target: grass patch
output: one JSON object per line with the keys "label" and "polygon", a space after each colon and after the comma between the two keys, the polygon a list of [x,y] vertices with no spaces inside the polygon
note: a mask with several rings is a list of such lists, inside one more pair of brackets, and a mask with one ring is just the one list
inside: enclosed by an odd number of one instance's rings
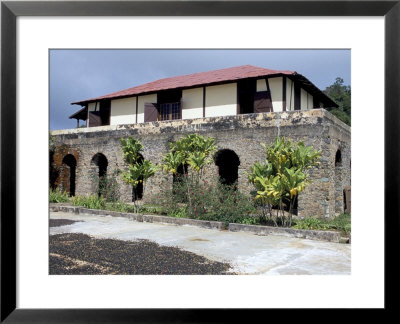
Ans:
{"label": "grass patch", "polygon": [[334,230],[338,231],[343,235],[349,235],[351,232],[351,214],[342,214],[331,220],[323,220],[315,218],[308,217],[303,219],[298,220],[294,220],[294,224],[293,228],[301,229],[318,230]]}
{"label": "grass patch", "polygon": [[91,209],[105,209],[106,205],[106,203],[103,197],[93,194],[92,195],[84,196],[76,196],[72,197],[72,204],[75,206],[82,206]]}
{"label": "grass patch", "polygon": [[69,200],[69,198],[68,193],[62,191],[58,188],[54,189],[56,190],[50,189],[49,194],[49,202],[52,203],[61,203],[68,202]]}

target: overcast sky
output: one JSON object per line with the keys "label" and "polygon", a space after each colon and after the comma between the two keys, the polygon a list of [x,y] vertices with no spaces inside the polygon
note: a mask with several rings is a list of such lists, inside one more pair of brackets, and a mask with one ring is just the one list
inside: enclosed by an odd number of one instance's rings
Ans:
{"label": "overcast sky", "polygon": [[322,90],[333,83],[337,77],[343,78],[345,85],[351,85],[351,57],[350,50],[50,50],[50,130],[76,128],[76,120],[67,118],[82,107],[78,105],[71,105],[71,102],[92,98],[128,88],[163,78],[248,64],[261,67],[280,70],[294,70],[307,78]]}

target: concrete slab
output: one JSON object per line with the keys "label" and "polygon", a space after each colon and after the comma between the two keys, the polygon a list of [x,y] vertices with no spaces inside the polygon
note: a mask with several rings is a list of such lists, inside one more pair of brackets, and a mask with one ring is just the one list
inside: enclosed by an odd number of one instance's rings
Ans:
{"label": "concrete slab", "polygon": [[73,233],[83,233],[99,238],[109,238],[133,241],[139,239],[147,239],[162,245],[178,247],[216,261],[227,262],[232,265],[232,271],[241,274],[286,275],[346,275],[351,274],[351,245],[277,236],[260,236],[244,232],[231,232],[200,228],[188,225],[180,226],[168,224],[137,222],[122,217],[118,217],[68,213],[62,212],[50,212],[50,219],[67,219],[83,221],[63,226],[50,228],[50,234]]}

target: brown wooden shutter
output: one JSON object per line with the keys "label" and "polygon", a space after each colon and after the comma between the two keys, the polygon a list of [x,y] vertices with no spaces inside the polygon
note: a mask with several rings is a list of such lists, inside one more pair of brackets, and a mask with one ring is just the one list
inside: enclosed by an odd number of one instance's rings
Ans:
{"label": "brown wooden shutter", "polygon": [[254,95],[254,113],[272,112],[272,104],[270,96],[268,91],[259,91],[261,92],[256,92]]}
{"label": "brown wooden shutter", "polygon": [[144,112],[144,122],[148,122],[157,121],[158,119],[158,113],[157,104],[155,103],[145,103]]}
{"label": "brown wooden shutter", "polygon": [[92,111],[90,112],[89,113],[89,127],[91,127],[102,126],[102,122],[101,118],[100,113],[99,111]]}

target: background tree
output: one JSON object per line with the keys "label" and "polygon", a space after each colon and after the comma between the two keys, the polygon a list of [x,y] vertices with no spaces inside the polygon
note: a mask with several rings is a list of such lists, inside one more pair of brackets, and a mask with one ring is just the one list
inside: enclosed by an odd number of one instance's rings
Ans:
{"label": "background tree", "polygon": [[347,124],[351,126],[351,87],[348,85],[344,85],[344,81],[341,77],[337,77],[334,83],[326,88],[323,92],[327,95],[338,104],[338,108],[329,109],[329,111],[341,120]]}

